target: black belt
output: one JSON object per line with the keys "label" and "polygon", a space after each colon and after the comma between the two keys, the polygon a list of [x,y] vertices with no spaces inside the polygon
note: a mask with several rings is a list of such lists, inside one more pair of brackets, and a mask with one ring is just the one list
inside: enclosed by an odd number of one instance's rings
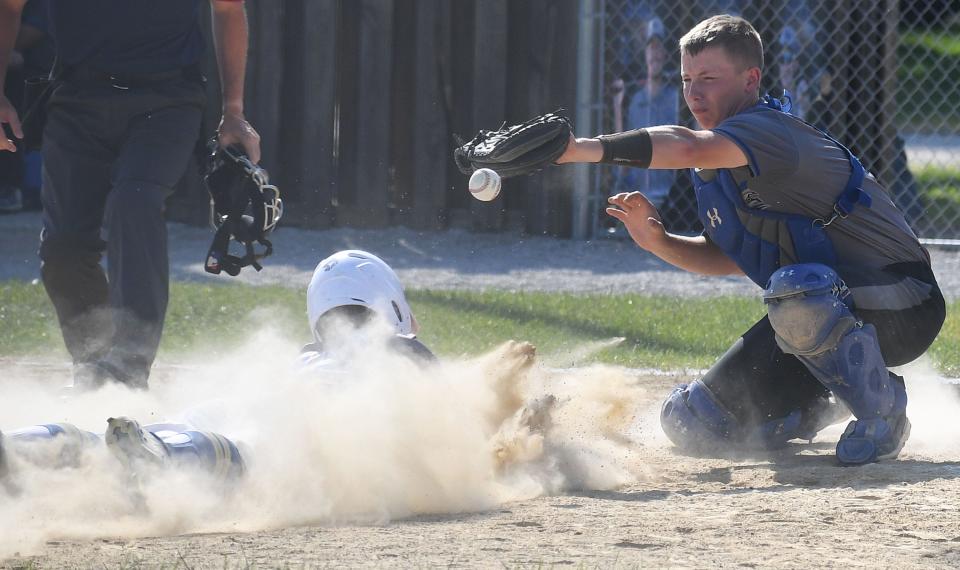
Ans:
{"label": "black belt", "polygon": [[80,66],[81,67],[69,67],[64,70],[62,77],[66,81],[108,83],[114,87],[123,90],[142,87],[148,87],[181,79],[195,79],[202,80],[202,76],[197,66],[189,66],[161,72],[149,73],[114,73],[106,72],[92,68]]}

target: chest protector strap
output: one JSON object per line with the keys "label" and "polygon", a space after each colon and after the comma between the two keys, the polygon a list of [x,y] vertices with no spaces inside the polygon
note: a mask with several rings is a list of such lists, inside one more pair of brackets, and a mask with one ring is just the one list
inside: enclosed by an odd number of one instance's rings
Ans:
{"label": "chest protector strap", "polygon": [[[829,215],[816,218],[749,207],[744,200],[742,192],[747,189],[747,181],[737,182],[730,169],[691,170],[698,203],[698,215],[708,237],[744,271],[751,280],[764,288],[771,274],[783,265],[799,263],[820,263],[832,267],[837,265],[836,252],[825,230],[826,226],[848,217],[856,206],[871,207],[871,198],[861,187],[866,174],[862,165],[852,152],[828,134],[806,122],[845,152],[851,167],[851,173],[843,190],[839,194]],[[744,112],[787,112],[789,108],[789,94],[786,102],[767,96],[754,108]]]}

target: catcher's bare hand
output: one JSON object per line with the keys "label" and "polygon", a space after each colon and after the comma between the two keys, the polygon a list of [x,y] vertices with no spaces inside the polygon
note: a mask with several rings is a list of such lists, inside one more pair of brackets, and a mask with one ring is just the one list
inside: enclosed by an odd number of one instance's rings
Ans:
{"label": "catcher's bare hand", "polygon": [[641,192],[618,193],[607,200],[612,206],[607,208],[606,212],[623,223],[631,237],[641,248],[650,251],[656,251],[666,238],[666,232],[657,209]]}
{"label": "catcher's bare hand", "polygon": [[260,137],[256,130],[248,123],[242,114],[232,113],[224,113],[217,131],[220,147],[226,147],[232,145],[240,145],[252,163],[258,164],[261,158]]}
{"label": "catcher's bare hand", "polygon": [[[22,127],[16,110],[7,98],[0,92],[0,124],[4,124],[9,125],[10,129],[16,138],[23,139]],[[16,152],[16,146],[13,140],[8,139],[4,136],[0,136],[0,150]]]}

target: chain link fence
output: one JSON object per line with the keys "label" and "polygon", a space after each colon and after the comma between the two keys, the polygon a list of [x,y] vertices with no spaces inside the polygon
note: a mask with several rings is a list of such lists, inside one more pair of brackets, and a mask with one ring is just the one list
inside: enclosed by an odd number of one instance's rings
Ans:
{"label": "chain link fence", "polygon": [[[592,0],[591,10],[583,15],[597,31],[595,61],[594,119],[597,132],[611,132],[662,124],[696,125],[683,103],[677,43],[681,36],[703,18],[720,13],[740,15],[752,22],[761,34],[765,48],[764,90],[774,92],[781,88],[792,94],[793,113],[831,133],[853,150],[890,193],[924,241],[960,243],[960,104],[960,2],[945,0],[902,1],[890,0],[801,0],[779,1],[693,0]],[[641,190],[659,207],[669,230],[682,233],[700,232],[691,183],[687,172],[608,168],[594,170],[591,207],[593,235],[617,235],[621,230],[601,212],[603,201],[612,193]]]}

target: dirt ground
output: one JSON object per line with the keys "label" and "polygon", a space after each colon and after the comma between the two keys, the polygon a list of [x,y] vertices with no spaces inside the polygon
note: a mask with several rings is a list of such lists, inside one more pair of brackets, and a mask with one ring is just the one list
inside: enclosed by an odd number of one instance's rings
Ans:
{"label": "dirt ground", "polygon": [[[907,370],[914,432],[899,460],[855,468],[839,467],[832,454],[841,425],[830,428],[811,443],[802,442],[766,456],[719,459],[693,458],[676,454],[655,425],[658,405],[670,387],[683,378],[603,368],[588,373],[534,370],[536,381],[527,381],[523,403],[511,417],[529,427],[545,418],[530,418],[530,399],[554,391],[560,402],[551,423],[540,427],[544,439],[517,445],[520,431],[504,430],[505,419],[495,437],[499,465],[539,463],[541,471],[564,475],[562,484],[522,491],[531,496],[475,503],[446,499],[411,508],[385,509],[377,517],[336,508],[295,521],[248,518],[250,513],[217,517],[217,523],[175,525],[158,537],[156,525],[137,526],[137,516],[126,519],[119,539],[105,512],[73,526],[60,526],[52,516],[36,509],[16,521],[0,515],[7,551],[0,550],[2,568],[68,568],[429,567],[583,568],[696,567],[960,567],[960,429],[950,424],[960,410],[960,398],[922,369]],[[48,367],[6,361],[0,367],[18,378],[41,376],[49,383]],[[579,408],[565,399],[572,395],[601,402],[604,426],[590,425],[591,408]],[[377,492],[404,499],[404,474],[397,470]],[[22,541],[23,552],[14,552],[12,538],[24,527],[32,527],[34,542]],[[610,386],[626,396],[619,400],[596,388],[608,377],[617,377]],[[354,449],[337,460],[347,462],[362,450]],[[179,492],[172,484],[163,496],[172,497]]]}

